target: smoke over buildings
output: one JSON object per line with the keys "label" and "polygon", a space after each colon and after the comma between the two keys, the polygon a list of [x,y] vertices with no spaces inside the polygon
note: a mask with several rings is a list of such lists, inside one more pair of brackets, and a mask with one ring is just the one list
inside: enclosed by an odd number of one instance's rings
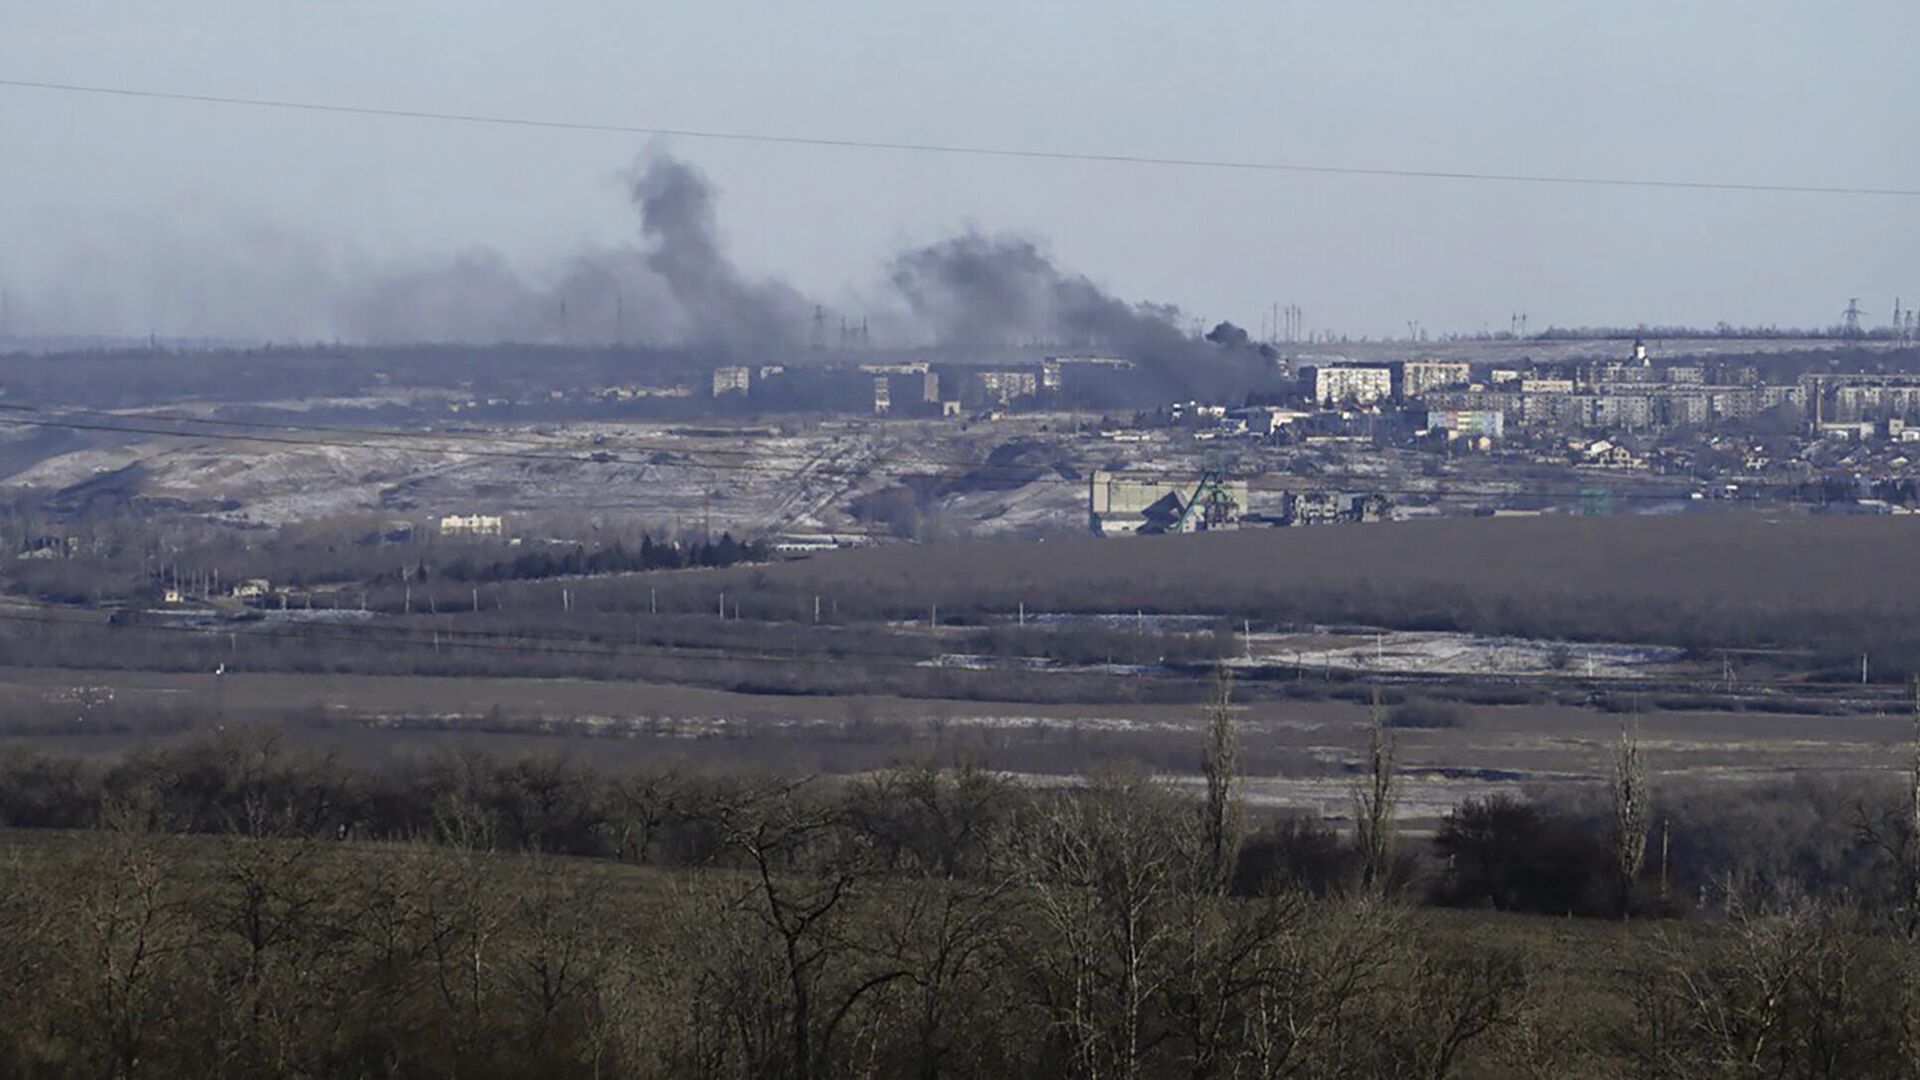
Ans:
{"label": "smoke over buildings", "polygon": [[[793,284],[746,273],[730,258],[719,227],[718,191],[697,167],[666,152],[648,152],[627,177],[638,226],[634,235],[529,270],[484,247],[422,263],[395,264],[331,254],[317,243],[281,243],[269,250],[227,243],[221,229],[193,244],[171,237],[164,260],[151,260],[144,294],[116,305],[149,325],[33,327],[34,308],[69,321],[77,311],[117,309],[92,286],[63,283],[14,293],[15,325],[31,332],[159,331],[166,334],[374,342],[462,342],[621,343],[686,346],[723,355],[775,351],[818,342],[816,302]],[[827,309],[827,318],[871,319],[875,346],[987,348],[1035,344],[1126,352],[1150,367],[1174,372],[1215,351],[1181,332],[1181,314],[1172,307],[1123,301],[1083,275],[1063,269],[1030,238],[970,231],[898,252],[883,267],[882,283],[850,313]],[[96,295],[81,303],[64,290],[90,286]]]}
{"label": "smoke over buildings", "polygon": [[726,254],[719,241],[713,187],[696,168],[669,155],[656,155],[636,177],[631,188],[646,243],[645,265],[657,274],[681,310],[686,340],[692,344],[715,343],[755,346],[780,345],[797,337],[810,306],[798,290],[780,281],[748,281]]}

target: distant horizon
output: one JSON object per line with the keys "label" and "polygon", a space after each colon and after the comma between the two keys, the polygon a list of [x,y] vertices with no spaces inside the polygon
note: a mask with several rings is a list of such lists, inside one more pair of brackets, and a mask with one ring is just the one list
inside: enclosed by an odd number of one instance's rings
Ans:
{"label": "distant horizon", "polygon": [[[1288,342],[1256,338],[1257,343],[1304,347],[1350,344],[1384,346],[1552,343],[1562,341],[1712,341],[1801,342],[1861,347],[1920,347],[1920,341],[1896,337],[1889,326],[1864,327],[1859,336],[1848,336],[1842,328],[1736,327],[1724,332],[1708,327],[1668,326],[1600,326],[1596,327],[1550,327],[1528,334],[1457,332],[1421,338],[1346,336]],[[547,350],[693,352],[707,351],[697,342],[579,341],[568,342],[503,339],[493,341],[230,338],[211,335],[157,335],[126,333],[76,333],[35,335],[0,335],[0,350],[7,347],[136,350],[149,346],[181,351],[213,351],[272,348],[292,350],[335,348],[529,348]],[[1008,342],[957,344],[934,343],[857,346],[827,346],[817,351],[850,355],[923,351],[1003,349],[1031,352],[1056,349],[1064,355],[1099,351],[1068,343]],[[815,351],[810,345],[775,347],[770,352],[807,353]]]}
{"label": "distant horizon", "polygon": [[[634,155],[682,155],[711,181],[716,241],[741,285],[776,282],[835,311],[859,311],[891,286],[896,260],[954,237],[1017,238],[1066,280],[1087,280],[1104,297],[1260,332],[1275,306],[1298,307],[1302,329],[1381,339],[1415,326],[1470,334],[1526,314],[1530,325],[1837,325],[1850,298],[1862,298],[1873,326],[1920,297],[1910,250],[1919,198],[1841,194],[1838,189],[1908,190],[1920,172],[1920,144],[1897,137],[1873,103],[1909,98],[1920,5],[1868,0],[1849,11],[1861,33],[1834,33],[1829,14],[1786,0],[1540,6],[1505,0],[1464,10],[1264,4],[1235,0],[1205,12],[1131,5],[1122,19],[1083,3],[953,11],[859,0],[830,9],[623,8],[565,0],[522,11],[427,0],[399,8],[353,0],[313,8],[200,0],[164,7],[106,0],[86,7],[17,5],[0,43],[0,126],[11,168],[0,182],[0,275],[14,334],[112,333],[284,340],[344,337],[360,317],[386,327],[434,306],[405,336],[434,337],[464,305],[476,339],[500,336],[487,320],[523,318],[526,295],[592,294],[601,257],[642,246],[629,191]],[[202,95],[199,102],[56,92],[30,83]],[[596,131],[447,122],[431,116],[537,117]],[[374,114],[238,107],[218,98],[317,103]],[[476,292],[460,305],[437,289],[448,266],[470,273]],[[1725,185],[1693,189],[1560,183],[1581,177]],[[1295,163],[1328,173],[1193,167],[1194,162]],[[607,339],[619,315],[582,310],[573,317]],[[911,146],[1006,148],[1010,156],[912,152]],[[390,279],[413,290],[384,303],[359,303]],[[697,138],[700,132],[764,133],[772,142]]]}

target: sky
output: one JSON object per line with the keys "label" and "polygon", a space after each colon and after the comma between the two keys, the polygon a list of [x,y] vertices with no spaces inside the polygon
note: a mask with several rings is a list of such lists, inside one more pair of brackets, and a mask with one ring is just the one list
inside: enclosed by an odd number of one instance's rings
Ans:
{"label": "sky", "polygon": [[[581,252],[643,243],[627,190],[640,155],[669,153],[696,166],[715,187],[722,239],[743,274],[784,281],[845,311],[867,304],[898,252],[970,229],[1034,240],[1059,264],[1130,300],[1176,304],[1191,318],[1260,328],[1272,304],[1300,306],[1307,329],[1370,336],[1505,329],[1518,311],[1530,325],[1831,325],[1852,296],[1881,324],[1897,296],[1920,305],[1920,198],[1652,189],[1288,173],[912,153],[330,115],[0,87],[0,278],[11,333],[321,338],[335,336],[329,291],[457,259],[497,260],[535,279]],[[1429,3],[1224,0],[1195,4],[1031,0],[1021,4],[856,0],[822,3],[392,0],[90,0],[84,4],[0,0],[0,78],[648,127],[1075,152],[1401,169],[1868,187],[1920,187],[1920,144],[1902,117],[1920,92],[1920,3],[1867,0],[1836,6],[1774,0]]]}

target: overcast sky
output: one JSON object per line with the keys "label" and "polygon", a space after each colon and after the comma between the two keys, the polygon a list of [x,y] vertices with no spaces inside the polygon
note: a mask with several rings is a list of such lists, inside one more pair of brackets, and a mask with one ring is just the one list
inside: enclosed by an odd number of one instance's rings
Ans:
{"label": "overcast sky", "polygon": [[[1384,3],[1283,2],[930,4],[905,0],[792,3],[429,0],[0,2],[0,78],[674,128],[1306,164],[1789,184],[1920,187],[1920,148],[1910,114],[1920,92],[1920,5],[1911,0]],[[1531,326],[1654,323],[1829,324],[1853,295],[1882,323],[1896,295],[1920,302],[1920,199],[1631,189],[1250,172],[678,140],[669,149],[699,165],[719,187],[721,226],[739,264],[832,300],[870,289],[892,252],[973,225],[1040,238],[1059,261],[1130,299],[1175,302],[1194,316],[1258,327],[1271,302],[1300,304],[1309,327],[1381,335],[1417,320],[1434,332],[1505,327],[1512,311],[1528,312]],[[634,136],[312,114],[0,88],[0,275],[17,333],[322,334],[300,297],[313,271],[428,263],[479,248],[497,251],[532,272],[583,247],[638,242],[621,178],[645,143]]]}

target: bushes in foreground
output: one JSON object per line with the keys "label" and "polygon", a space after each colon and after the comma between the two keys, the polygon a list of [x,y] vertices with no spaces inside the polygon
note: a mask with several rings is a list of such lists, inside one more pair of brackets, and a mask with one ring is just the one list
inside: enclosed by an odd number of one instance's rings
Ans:
{"label": "bushes in foreground", "polygon": [[[1718,862],[1745,868],[1707,920],[1588,921],[1581,933],[1613,950],[1577,1000],[1564,997],[1567,956],[1538,935],[1491,945],[1514,925],[1441,918],[1406,905],[1405,843],[1362,846],[1318,819],[1286,815],[1247,829],[1235,792],[1230,724],[1210,728],[1208,800],[1132,772],[1100,775],[1071,790],[1033,791],[978,768],[897,767],[849,780],[659,772],[603,774],[562,758],[457,755],[370,769],[290,750],[268,734],[244,731],[154,747],[99,765],[15,751],[0,759],[0,810],[9,822],[64,831],[8,833],[0,896],[0,1076],[323,1077],[1361,1076],[1698,1075],[1841,1076],[1911,1076],[1920,987],[1910,836],[1891,802],[1836,825],[1848,788],[1759,786],[1732,804],[1707,789],[1666,793],[1661,834],[1701,838],[1639,882],[1683,894]],[[1564,914],[1615,914],[1617,850],[1591,808],[1501,797],[1463,802],[1442,825],[1420,887],[1444,905]]]}

